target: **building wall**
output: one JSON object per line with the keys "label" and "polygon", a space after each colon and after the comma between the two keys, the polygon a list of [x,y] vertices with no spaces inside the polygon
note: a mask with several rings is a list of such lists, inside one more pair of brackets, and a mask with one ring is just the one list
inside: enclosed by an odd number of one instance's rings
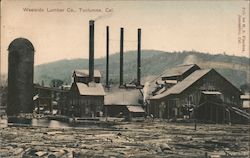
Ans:
{"label": "building wall", "polygon": [[66,115],[68,111],[69,99],[68,101],[69,96],[68,98],[69,93],[68,90],[67,92],[63,92],[59,93],[58,107],[59,113],[60,114]]}
{"label": "building wall", "polygon": [[70,99],[71,111],[71,115],[78,117],[94,117],[99,116],[101,111],[103,111],[104,100],[104,96],[83,96],[77,95],[73,96],[71,95]]}
{"label": "building wall", "polygon": [[134,117],[144,117],[145,115],[145,113],[143,112],[132,112],[128,110],[127,105],[105,105],[104,108],[105,108],[104,112],[104,116],[115,117],[122,117],[126,119],[130,120]]}
{"label": "building wall", "polygon": [[[39,108],[38,109],[38,113],[42,112],[40,108],[43,107],[44,111],[49,110],[51,113],[53,109],[57,109],[60,115],[61,114],[66,114],[68,110],[67,111],[68,105],[68,98],[69,92],[70,91],[66,90],[57,89],[49,87],[37,86],[35,84],[34,89],[34,96],[38,94],[39,97],[34,101],[35,107]],[[57,102],[57,105],[53,105],[52,103],[53,101]]]}
{"label": "building wall", "polygon": [[35,85],[34,90],[34,95],[37,95],[38,93],[39,98],[35,100],[35,105],[38,109],[37,113],[38,111],[38,113],[42,112],[40,110],[41,107],[43,107],[45,111],[46,110],[52,111],[52,102],[53,100],[52,95],[52,91],[50,89],[41,87],[36,87]]}
{"label": "building wall", "polygon": [[126,105],[105,105],[105,114],[106,116],[115,117],[120,117],[128,115],[128,111],[127,110]]}

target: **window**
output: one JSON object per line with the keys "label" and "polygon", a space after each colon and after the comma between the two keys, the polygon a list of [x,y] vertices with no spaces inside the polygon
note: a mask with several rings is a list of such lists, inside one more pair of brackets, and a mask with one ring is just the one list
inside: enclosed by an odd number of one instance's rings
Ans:
{"label": "window", "polygon": [[186,104],[191,105],[193,104],[193,97],[194,96],[190,95],[188,97],[188,103]]}

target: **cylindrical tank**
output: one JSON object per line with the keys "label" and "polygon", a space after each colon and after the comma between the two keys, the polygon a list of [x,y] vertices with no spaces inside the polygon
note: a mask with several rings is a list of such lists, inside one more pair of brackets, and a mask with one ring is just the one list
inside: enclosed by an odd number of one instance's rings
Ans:
{"label": "cylindrical tank", "polygon": [[17,38],[11,42],[8,48],[9,53],[8,60],[8,92],[7,111],[7,115],[15,115],[21,113],[31,113],[33,110],[33,86],[34,64],[34,48],[32,43],[28,40],[24,38]]}

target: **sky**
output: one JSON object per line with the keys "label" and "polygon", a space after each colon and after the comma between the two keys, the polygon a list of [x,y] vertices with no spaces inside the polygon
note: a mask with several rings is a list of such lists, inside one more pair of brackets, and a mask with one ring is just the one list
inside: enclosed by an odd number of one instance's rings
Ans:
{"label": "sky", "polygon": [[[124,27],[124,34],[125,42],[124,47],[125,51],[137,49],[137,29],[142,28],[142,49],[151,49],[171,52],[173,51],[194,50],[206,53],[215,54],[220,54],[224,53],[232,55],[249,57],[249,1],[245,0],[235,0],[227,1],[223,0],[213,1],[206,0],[200,1],[196,0],[182,1],[175,1],[171,0],[161,1],[84,1],[73,0],[71,1],[61,0],[57,1],[41,0],[1,0],[1,73],[7,73],[8,58],[8,45],[16,38],[21,37],[26,38],[31,41],[35,49],[35,65],[51,62],[64,59],[88,58],[89,32],[89,20],[96,19],[95,24],[95,58],[104,57],[106,52],[106,26],[110,26],[110,54],[119,52],[120,27]],[[56,9],[64,11],[55,11]]]}

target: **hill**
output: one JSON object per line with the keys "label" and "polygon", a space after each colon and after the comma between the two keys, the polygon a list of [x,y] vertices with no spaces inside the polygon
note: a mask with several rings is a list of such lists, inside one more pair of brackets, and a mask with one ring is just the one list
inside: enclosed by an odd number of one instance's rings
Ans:
{"label": "hill", "polygon": [[[157,75],[166,69],[182,64],[187,64],[194,63],[198,64],[201,68],[214,68],[230,81],[238,87],[243,84],[247,83],[249,80],[249,71],[250,59],[245,57],[231,56],[225,54],[215,55],[207,54],[199,52],[192,51],[174,52],[165,52],[153,50],[142,50],[142,77],[146,77],[154,75]],[[59,79],[64,81],[64,83],[71,84],[71,79],[72,71],[75,69],[88,69],[88,59],[75,59],[71,60],[62,60],[50,63],[35,66],[35,71],[34,82],[41,84],[44,80],[45,85],[49,85],[52,79]],[[124,54],[124,82],[130,82],[136,78],[137,69],[136,68],[136,55],[137,57],[136,51],[129,51]],[[110,55],[110,79],[114,84],[119,82],[119,53],[115,53],[117,54]],[[106,58],[99,58],[95,60],[95,69],[99,69],[102,74],[102,82],[105,82],[105,70]]]}

